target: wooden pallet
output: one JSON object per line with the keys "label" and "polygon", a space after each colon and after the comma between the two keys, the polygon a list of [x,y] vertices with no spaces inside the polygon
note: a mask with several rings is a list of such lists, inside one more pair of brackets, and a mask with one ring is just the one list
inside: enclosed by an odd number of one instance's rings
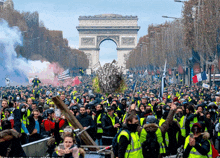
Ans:
{"label": "wooden pallet", "polygon": [[[52,100],[56,106],[60,109],[62,113],[70,124],[72,125],[74,129],[80,129],[81,132],[83,129],[83,127],[76,118],[70,111],[68,108],[68,106],[61,100],[59,96],[55,96],[57,97],[53,97]],[[86,131],[84,131],[80,136],[83,141],[86,145],[92,145],[97,147],[92,148],[88,148],[92,151],[94,151],[99,150],[99,149],[94,141]]]}

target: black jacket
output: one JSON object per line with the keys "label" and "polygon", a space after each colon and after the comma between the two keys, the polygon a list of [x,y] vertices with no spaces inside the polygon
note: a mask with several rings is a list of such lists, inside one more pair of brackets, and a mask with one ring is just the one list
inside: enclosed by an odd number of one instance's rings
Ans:
{"label": "black jacket", "polygon": [[[29,121],[29,125],[27,125],[27,128],[30,134],[32,133],[35,128],[35,120],[33,116],[33,114],[32,114],[28,117]],[[38,116],[38,120],[40,128],[40,134],[42,130],[41,125],[43,118],[42,116]]]}
{"label": "black jacket", "polygon": [[19,138],[13,138],[13,139],[9,141],[5,141],[0,143],[0,155],[2,156],[6,156],[7,150],[7,148],[11,145],[9,144],[13,144],[11,146],[11,150],[9,154],[9,157],[26,157],[26,155],[22,147],[21,148],[21,144]]}
{"label": "black jacket", "polygon": [[77,116],[76,117],[80,123],[83,127],[87,127],[90,126],[90,127],[87,131],[90,136],[94,139],[95,139],[95,132],[96,134],[95,129],[95,123],[91,116],[90,116],[85,113],[86,114],[81,115],[83,114],[80,114]]}
{"label": "black jacket", "polygon": [[206,126],[209,132],[210,130],[209,123],[205,116],[206,115],[201,116],[198,114],[190,114],[189,117],[187,117],[185,126],[186,130],[186,136],[189,135],[191,129],[190,128],[190,122],[194,120],[195,117],[197,117],[198,122],[202,122],[203,124],[203,126],[204,130]]}
{"label": "black jacket", "polygon": [[[171,155],[175,155],[177,154],[177,150],[184,142],[184,138],[182,138],[181,133],[180,126],[179,128],[179,123],[175,121],[172,121],[169,126],[169,128],[167,132],[168,132],[169,141],[169,145],[167,151],[167,153],[170,153]],[[176,138],[176,135],[179,131],[178,138]]]}
{"label": "black jacket", "polygon": [[[197,138],[196,139],[196,143],[194,147],[201,155],[207,155],[210,149],[210,144],[207,140],[203,139],[203,135],[201,135]],[[184,151],[183,154],[183,158],[187,158],[189,155],[192,148],[192,145],[191,147],[188,143],[188,145]]]}
{"label": "black jacket", "polygon": [[21,119],[20,121],[21,117],[21,113],[19,109],[15,109],[13,112],[14,116],[14,129],[18,132],[20,133],[21,131]]}
{"label": "black jacket", "polygon": [[[115,128],[114,127],[111,120],[108,115],[105,115],[102,119],[101,123],[102,121],[103,135],[113,137],[117,134],[117,130],[119,129]],[[118,117],[115,116],[115,124],[119,123],[119,121]]]}
{"label": "black jacket", "polygon": [[77,116],[76,117],[83,127],[88,127],[89,125],[91,130],[91,128],[95,128],[95,124],[94,121],[91,116],[90,116],[85,113],[84,115],[80,114]]}

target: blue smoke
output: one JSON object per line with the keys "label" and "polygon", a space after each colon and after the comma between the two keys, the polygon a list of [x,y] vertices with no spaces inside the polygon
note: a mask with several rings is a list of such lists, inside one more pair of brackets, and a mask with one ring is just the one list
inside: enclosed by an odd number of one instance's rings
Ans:
{"label": "blue smoke", "polygon": [[0,19],[0,86],[6,86],[5,79],[5,78],[9,78],[12,86],[21,85],[25,85],[28,83],[28,79],[27,75],[28,65],[22,57],[20,58],[17,57],[17,53],[15,51],[16,46],[21,45],[22,45],[22,37],[21,33],[17,27],[9,27],[8,23],[4,20]]}

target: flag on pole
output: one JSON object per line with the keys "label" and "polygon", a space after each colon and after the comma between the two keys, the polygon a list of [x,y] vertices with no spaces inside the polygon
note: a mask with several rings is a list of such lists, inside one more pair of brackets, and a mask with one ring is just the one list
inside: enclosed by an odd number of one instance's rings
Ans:
{"label": "flag on pole", "polygon": [[163,73],[161,82],[161,86],[160,91],[161,89],[160,94],[161,99],[163,96],[164,89],[165,85],[166,71],[166,62],[168,61],[165,61],[165,64]]}
{"label": "flag on pole", "polygon": [[201,74],[202,78],[202,80],[207,80],[206,70],[205,72],[204,70]]}
{"label": "flag on pole", "polygon": [[202,77],[200,72],[199,74],[196,75],[198,80],[198,82],[202,81]]}
{"label": "flag on pole", "polygon": [[58,80],[61,81],[72,78],[70,76],[70,72],[68,68],[67,70],[63,71],[61,75],[58,75]]}
{"label": "flag on pole", "polygon": [[192,77],[193,83],[197,83],[198,81],[197,75],[196,75]]}
{"label": "flag on pole", "polygon": [[207,80],[207,76],[205,71],[201,72],[203,73],[199,73],[192,77],[193,81],[193,83],[195,83],[205,80]]}

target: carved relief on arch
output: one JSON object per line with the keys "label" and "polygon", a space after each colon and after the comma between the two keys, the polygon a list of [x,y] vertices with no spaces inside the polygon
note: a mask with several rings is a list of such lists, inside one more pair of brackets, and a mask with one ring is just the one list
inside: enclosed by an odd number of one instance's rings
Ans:
{"label": "carved relief on arch", "polygon": [[97,45],[99,48],[100,43],[105,40],[113,40],[116,44],[118,47],[119,43],[119,36],[97,36]]}
{"label": "carved relief on arch", "polygon": [[95,38],[81,38],[81,45],[95,45]]}
{"label": "carved relief on arch", "polygon": [[135,37],[123,37],[122,40],[122,45],[135,45]]}

